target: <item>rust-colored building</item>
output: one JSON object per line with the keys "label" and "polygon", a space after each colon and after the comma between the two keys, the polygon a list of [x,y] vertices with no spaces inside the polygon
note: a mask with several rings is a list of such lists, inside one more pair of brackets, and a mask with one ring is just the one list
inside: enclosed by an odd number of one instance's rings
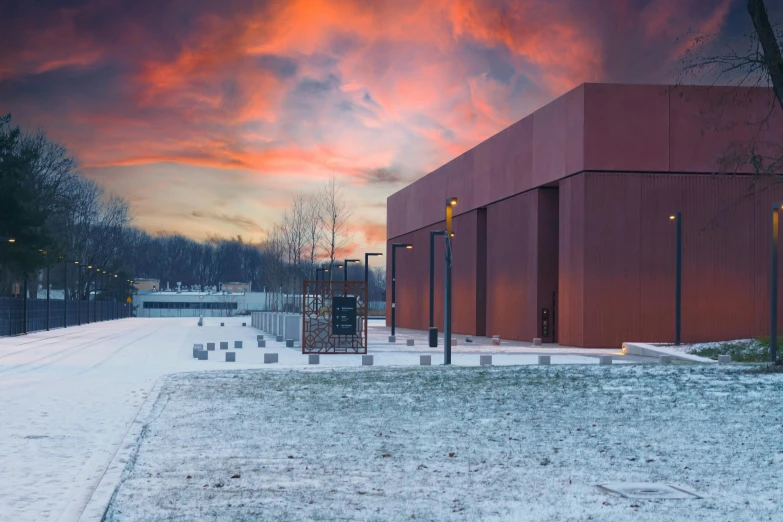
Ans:
{"label": "rust-colored building", "polygon": [[[413,250],[397,250],[397,326],[426,330],[428,323],[429,230],[443,229],[445,198],[456,197],[453,250],[453,329],[458,333],[526,340],[536,337],[569,346],[614,347],[625,341],[673,342],[674,336],[675,228],[669,216],[679,210],[683,216],[682,341],[687,342],[734,339],[768,334],[771,204],[783,200],[783,185],[765,185],[763,190],[751,190],[752,172],[748,162],[737,175],[720,174],[723,160],[740,144],[755,140],[757,152],[783,144],[783,119],[777,106],[766,126],[750,125],[770,114],[771,91],[720,87],[583,84],[389,197],[387,209],[387,252],[395,242],[413,243]],[[436,325],[442,331],[443,239],[436,238]],[[548,314],[548,332],[542,329],[542,314]],[[387,305],[387,324],[390,320],[390,301]],[[391,256],[387,256],[389,282]]]}

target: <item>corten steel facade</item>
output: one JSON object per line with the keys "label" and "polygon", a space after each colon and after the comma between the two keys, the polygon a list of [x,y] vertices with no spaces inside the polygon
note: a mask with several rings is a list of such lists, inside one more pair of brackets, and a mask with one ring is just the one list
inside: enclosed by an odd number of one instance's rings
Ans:
{"label": "corten steel facade", "polygon": [[[766,335],[769,324],[769,270],[772,203],[783,200],[783,186],[772,185],[761,191],[749,192],[752,178],[750,168],[736,175],[721,174],[719,160],[733,143],[749,141],[759,128],[743,123],[769,114],[770,91],[716,87],[583,84],[388,198],[387,249],[394,242],[412,243],[414,247],[397,255],[397,326],[422,330],[428,328],[429,230],[442,229],[446,197],[458,197],[454,220],[453,263],[453,328],[456,333],[529,340],[538,337],[565,345],[591,347],[619,346],[623,341],[674,341],[675,228],[668,216],[679,210],[683,215],[682,342],[721,340]],[[435,325],[443,329],[443,240],[436,238]],[[783,121],[778,110],[757,138],[760,148],[783,141]],[[549,333],[542,331],[542,311],[548,313]]]}

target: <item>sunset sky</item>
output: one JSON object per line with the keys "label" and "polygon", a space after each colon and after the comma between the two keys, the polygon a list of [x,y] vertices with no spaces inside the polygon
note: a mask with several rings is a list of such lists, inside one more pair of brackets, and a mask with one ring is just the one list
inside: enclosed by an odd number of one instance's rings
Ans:
{"label": "sunset sky", "polygon": [[217,235],[259,241],[296,192],[317,190],[333,172],[347,186],[346,194],[354,206],[355,250],[384,248],[387,196],[579,84],[593,81],[664,83],[676,79],[676,64],[689,29],[736,34],[749,30],[744,0],[429,0],[425,1],[315,0],[268,1],[256,0],[0,0],[0,113],[11,112],[16,122],[26,127],[42,127],[79,157],[82,172],[131,201],[137,225],[153,233],[178,232],[199,239]]}

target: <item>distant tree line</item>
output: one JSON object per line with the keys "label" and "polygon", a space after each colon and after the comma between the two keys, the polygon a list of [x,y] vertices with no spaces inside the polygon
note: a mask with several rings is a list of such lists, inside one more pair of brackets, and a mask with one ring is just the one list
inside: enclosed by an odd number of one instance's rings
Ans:
{"label": "distant tree line", "polygon": [[[342,188],[332,177],[319,193],[296,196],[278,224],[274,224],[261,244],[244,242],[241,237],[224,239],[216,238],[201,242],[177,234],[154,236],[134,226],[131,207],[122,197],[106,192],[103,186],[79,173],[77,160],[61,145],[49,139],[44,130],[26,131],[13,124],[11,115],[0,118],[0,296],[10,295],[20,281],[30,279],[35,290],[42,270],[49,267],[51,287],[62,288],[67,276],[66,294],[71,298],[88,293],[86,266],[92,266],[113,275],[117,283],[143,277],[160,279],[162,286],[180,283],[185,286],[216,287],[225,282],[248,282],[254,291],[266,290],[290,295],[300,293],[303,279],[314,279],[316,267],[343,262],[338,257],[350,242],[349,225],[350,210],[342,195]],[[385,270],[373,270],[371,280],[371,299],[384,300]],[[352,279],[363,279],[363,267],[352,265],[349,272]],[[326,277],[338,277],[334,269]]]}

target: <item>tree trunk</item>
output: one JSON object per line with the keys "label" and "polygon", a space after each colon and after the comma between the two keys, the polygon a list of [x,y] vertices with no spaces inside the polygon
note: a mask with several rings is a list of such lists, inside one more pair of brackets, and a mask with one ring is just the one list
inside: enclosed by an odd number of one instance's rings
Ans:
{"label": "tree trunk", "polygon": [[774,32],[769,20],[763,0],[748,0],[748,10],[764,54],[764,61],[773,85],[773,90],[780,106],[783,108],[783,59],[781,56],[781,51]]}

